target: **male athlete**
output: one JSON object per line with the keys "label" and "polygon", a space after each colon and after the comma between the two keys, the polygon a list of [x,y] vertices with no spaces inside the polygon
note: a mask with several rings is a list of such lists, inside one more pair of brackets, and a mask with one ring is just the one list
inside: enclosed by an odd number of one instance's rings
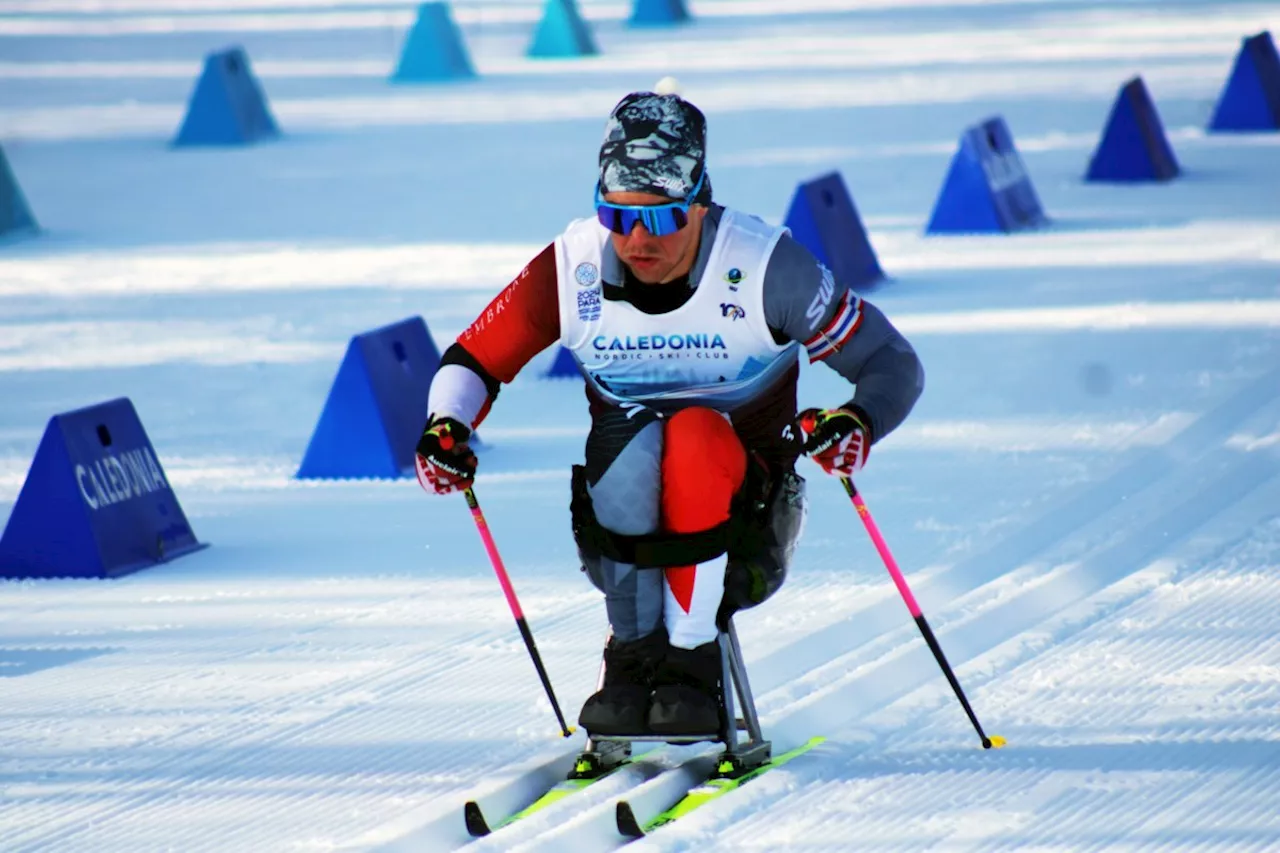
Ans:
{"label": "male athlete", "polygon": [[[610,113],[600,153],[594,217],[573,222],[516,277],[445,353],[429,394],[429,420],[417,449],[417,473],[424,488],[441,495],[471,486],[477,463],[466,442],[500,392],[537,353],[558,342],[570,351],[584,377],[592,421],[583,464],[573,469],[572,527],[584,570],[604,594],[610,629],[603,687],[586,701],[578,721],[591,735],[712,734],[720,730],[721,661],[718,622],[771,596],[783,582],[805,515],[804,480],[793,471],[796,458],[805,452],[829,474],[849,478],[863,467],[871,446],[903,422],[923,389],[923,371],[914,350],[881,312],[848,288],[783,229],[714,202],[706,164],[706,127],[703,113],[677,95],[639,92],[624,97]],[[831,367],[856,387],[851,400],[827,409],[796,413],[800,354]]]}

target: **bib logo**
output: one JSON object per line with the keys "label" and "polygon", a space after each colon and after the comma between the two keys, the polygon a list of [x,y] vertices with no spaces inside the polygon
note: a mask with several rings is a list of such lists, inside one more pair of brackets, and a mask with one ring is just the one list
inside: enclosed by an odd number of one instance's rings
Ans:
{"label": "bib logo", "polygon": [[579,286],[584,287],[592,287],[597,283],[599,276],[598,269],[595,264],[588,262],[583,262],[578,264],[574,271],[574,277]]}
{"label": "bib logo", "polygon": [[746,317],[745,310],[739,306],[731,303],[721,303],[720,307],[722,311],[722,316],[727,317],[734,321]]}
{"label": "bib logo", "polygon": [[738,290],[738,285],[744,280],[745,276],[740,269],[735,267],[730,269],[724,276],[724,280],[730,284],[730,291],[735,292]]}
{"label": "bib logo", "polygon": [[125,452],[118,456],[108,455],[87,465],[75,465],[74,474],[84,500],[91,509],[95,510],[169,488],[158,466],[149,449],[144,448]]}
{"label": "bib logo", "polygon": [[674,350],[723,350],[728,349],[721,335],[709,335],[705,333],[687,334],[626,336],[609,338],[605,336],[596,336],[591,343],[596,351],[653,351],[669,349]]}

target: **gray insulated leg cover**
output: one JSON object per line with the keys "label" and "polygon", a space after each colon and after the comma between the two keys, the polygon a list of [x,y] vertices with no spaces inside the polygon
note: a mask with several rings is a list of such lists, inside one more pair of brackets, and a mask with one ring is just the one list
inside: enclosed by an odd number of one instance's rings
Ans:
{"label": "gray insulated leg cover", "polygon": [[659,524],[662,424],[654,413],[642,411],[629,418],[622,412],[610,412],[597,419],[587,442],[585,466],[574,466],[571,508],[574,534],[583,568],[593,584],[605,594],[607,614],[615,637],[622,643],[646,637],[662,626],[663,592],[661,572],[637,569],[634,563],[609,556],[608,533],[637,537],[655,532]]}

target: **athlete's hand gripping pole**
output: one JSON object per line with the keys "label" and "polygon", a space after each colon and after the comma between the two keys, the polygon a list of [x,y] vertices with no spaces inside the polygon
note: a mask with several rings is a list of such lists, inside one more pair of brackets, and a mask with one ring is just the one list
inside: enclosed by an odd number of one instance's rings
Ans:
{"label": "athlete's hand gripping pole", "polygon": [[998,735],[987,737],[929,625],[864,501],[850,478],[842,478],[842,482],[856,510],[908,609],[981,740],[984,749],[1004,747],[1006,740]]}
{"label": "athlete's hand gripping pole", "polygon": [[537,649],[531,631],[499,554],[495,543],[472,487],[464,489],[464,495],[476,526],[492,565],[497,575],[507,601],[558,721],[563,737],[569,738],[575,730],[568,727],[555,695],[543,662]]}

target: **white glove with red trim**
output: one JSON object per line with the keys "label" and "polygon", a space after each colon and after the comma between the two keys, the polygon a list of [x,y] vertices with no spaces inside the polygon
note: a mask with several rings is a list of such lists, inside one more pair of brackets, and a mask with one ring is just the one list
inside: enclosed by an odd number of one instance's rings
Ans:
{"label": "white glove with red trim", "polygon": [[858,413],[843,407],[821,410],[814,408],[804,410],[799,416],[800,428],[806,436],[803,450],[829,474],[847,479],[862,469],[869,453],[871,441],[870,432]]}

